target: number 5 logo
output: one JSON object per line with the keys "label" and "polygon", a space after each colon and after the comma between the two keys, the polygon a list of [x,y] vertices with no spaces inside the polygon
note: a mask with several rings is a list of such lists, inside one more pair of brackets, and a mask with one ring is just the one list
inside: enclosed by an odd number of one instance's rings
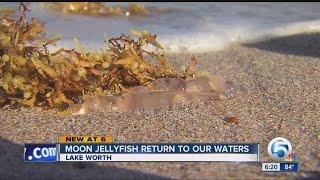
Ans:
{"label": "number 5 logo", "polygon": [[277,137],[270,141],[268,145],[268,153],[271,158],[275,160],[284,160],[288,153],[292,151],[292,147],[290,142],[286,139],[281,137]]}

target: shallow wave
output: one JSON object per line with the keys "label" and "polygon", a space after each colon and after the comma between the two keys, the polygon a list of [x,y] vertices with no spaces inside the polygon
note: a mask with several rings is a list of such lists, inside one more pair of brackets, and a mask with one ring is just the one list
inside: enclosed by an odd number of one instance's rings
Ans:
{"label": "shallow wave", "polygon": [[[243,43],[254,42],[268,39],[276,37],[280,37],[303,33],[320,32],[320,20],[316,20],[314,21],[310,21],[290,23],[285,25],[280,26],[267,29],[260,28],[244,27],[236,27],[232,29],[227,29],[223,32],[217,32],[215,29],[211,32],[193,32],[182,34],[175,34],[165,35],[159,36],[159,41],[164,47],[167,52],[171,52],[175,53],[180,52],[203,52],[221,50],[225,48],[229,45],[233,43]],[[105,46],[102,39],[101,41],[95,40],[86,39],[82,37],[81,41],[87,49],[92,50],[103,49]],[[72,40],[65,39],[58,43],[58,47],[67,47],[69,48],[74,47]]]}
{"label": "shallow wave", "polygon": [[[91,50],[104,48],[104,33],[108,33],[109,37],[118,36],[123,33],[127,33],[132,29],[138,29],[147,30],[153,33],[157,34],[160,42],[168,52],[203,52],[223,49],[232,43],[240,43],[256,41],[281,36],[320,31],[320,3],[235,3],[229,3],[204,2],[200,3],[144,3],[146,7],[162,9],[171,8],[176,10],[169,13],[154,13],[150,16],[145,18],[131,17],[99,18],[71,15],[64,16],[56,12],[49,11],[40,7],[40,3],[32,3],[32,8],[31,17],[38,17],[45,22],[49,34],[60,32],[64,39],[58,43],[58,47],[61,46],[70,48],[74,47],[72,40],[75,36],[82,42],[87,49]],[[16,3],[0,3],[1,6],[16,6]],[[50,49],[56,49],[57,47],[53,47]],[[127,3],[121,3],[122,6]]]}
{"label": "shallow wave", "polygon": [[256,28],[250,27],[235,27],[232,29],[227,29],[222,33],[218,33],[214,31],[210,32],[200,33],[196,33],[185,35],[175,35],[163,36],[163,39],[160,40],[164,46],[168,51],[175,52],[187,51],[188,52],[204,52],[209,51],[220,50],[226,47],[232,43],[243,43],[254,42],[268,39],[276,37],[280,37],[293,35],[298,34],[305,33],[320,32],[320,20],[315,20],[311,21],[299,22],[291,23],[267,29],[260,27]]}

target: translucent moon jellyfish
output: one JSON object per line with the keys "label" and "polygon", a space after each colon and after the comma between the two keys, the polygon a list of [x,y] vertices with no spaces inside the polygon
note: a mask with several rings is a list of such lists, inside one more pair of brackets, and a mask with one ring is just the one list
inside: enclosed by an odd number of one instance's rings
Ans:
{"label": "translucent moon jellyfish", "polygon": [[208,101],[220,101],[229,99],[245,92],[244,88],[229,81],[224,80],[222,77],[210,75],[211,76],[192,78],[186,80],[182,78],[160,78],[152,82],[146,86],[137,86],[130,89],[125,93],[120,96],[111,96],[95,97],[87,100],[82,104],[71,107],[73,115],[100,112],[108,110],[126,112],[138,109],[155,108],[155,107],[170,106],[183,102]]}

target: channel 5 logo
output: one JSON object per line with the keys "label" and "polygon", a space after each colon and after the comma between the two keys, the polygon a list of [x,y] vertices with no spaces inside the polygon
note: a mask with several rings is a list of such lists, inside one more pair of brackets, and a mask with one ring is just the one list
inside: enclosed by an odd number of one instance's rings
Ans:
{"label": "channel 5 logo", "polygon": [[291,143],[286,139],[282,137],[278,137],[271,140],[268,145],[268,153],[271,158],[271,159],[281,161],[297,161],[297,157],[293,154]]}
{"label": "channel 5 logo", "polygon": [[56,162],[57,158],[56,144],[25,144],[24,153],[24,161],[27,162]]}

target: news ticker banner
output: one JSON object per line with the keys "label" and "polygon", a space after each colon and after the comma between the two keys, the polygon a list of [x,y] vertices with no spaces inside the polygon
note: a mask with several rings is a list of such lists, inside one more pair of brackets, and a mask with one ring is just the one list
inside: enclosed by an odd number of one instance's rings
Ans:
{"label": "news ticker banner", "polygon": [[233,161],[256,162],[260,162],[260,145],[257,143],[253,144],[233,143],[235,144],[212,143],[132,143],[113,143],[112,137],[106,136],[101,137],[99,136],[79,136],[75,137],[67,136],[60,136],[58,144],[25,144],[24,159],[27,162],[46,162],[69,161],[112,161],[125,162],[170,161],[179,161],[183,162],[187,161],[191,162],[202,161]]}
{"label": "news ticker banner", "polygon": [[58,147],[59,151],[58,156],[59,161],[141,161],[193,161],[259,161],[259,144],[203,144],[191,143],[167,144],[141,143],[115,143],[111,144],[59,144]]}

